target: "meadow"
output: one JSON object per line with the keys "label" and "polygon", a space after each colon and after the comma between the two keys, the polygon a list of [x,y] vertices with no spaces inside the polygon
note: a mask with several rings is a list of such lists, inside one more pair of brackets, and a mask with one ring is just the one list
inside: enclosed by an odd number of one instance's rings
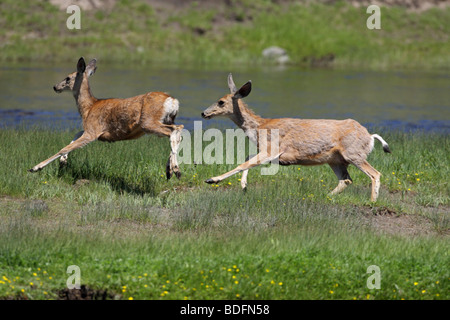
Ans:
{"label": "meadow", "polygon": [[[92,294],[86,298],[133,300],[197,300],[210,299],[251,300],[343,299],[350,300],[449,300],[449,275],[450,194],[448,185],[450,148],[449,135],[444,133],[396,132],[380,128],[376,130],[390,144],[393,154],[384,154],[378,141],[368,161],[382,174],[380,196],[376,203],[370,203],[370,179],[354,167],[348,168],[354,182],[341,194],[330,197],[329,193],[338,183],[329,166],[309,167],[280,167],[276,176],[260,175],[258,168],[250,170],[248,192],[241,191],[239,174],[218,184],[208,185],[203,181],[233,168],[232,164],[181,164],[182,178],[166,180],[165,167],[170,148],[167,139],[147,136],[135,141],[108,143],[95,142],[70,154],[67,166],[61,169],[56,161],[34,175],[26,171],[71,142],[76,130],[53,130],[41,127],[23,128],[2,127],[0,134],[0,299],[50,300],[67,298],[68,266],[75,265],[81,269],[81,285]],[[0,64],[5,68],[27,62],[42,66],[74,61],[74,57],[98,57],[104,63],[125,69],[145,65],[223,70],[270,66],[276,63],[261,56],[262,49],[275,45],[285,48],[291,58],[287,66],[300,69],[317,66],[345,70],[449,70],[450,8],[413,12],[401,7],[382,7],[382,30],[368,30],[366,7],[356,8],[340,0],[332,4],[255,0],[215,2],[213,6],[191,0],[187,6],[150,6],[147,1],[118,0],[113,8],[82,12],[81,30],[66,29],[67,13],[46,1],[26,1],[3,0],[0,4]],[[370,266],[378,266],[382,277],[379,289],[369,289]],[[6,103],[2,108],[21,108]]]}
{"label": "meadow", "polygon": [[[370,179],[353,167],[348,168],[354,182],[341,194],[333,196],[327,194],[338,184],[330,167],[281,167],[275,176],[261,176],[258,169],[250,170],[248,190],[244,194],[239,185],[239,174],[216,185],[204,184],[204,180],[230,169],[235,165],[215,164],[181,164],[182,178],[165,180],[165,165],[170,149],[167,139],[150,136],[133,141],[110,143],[95,142],[70,154],[67,166],[61,169],[56,161],[37,173],[28,173],[27,169],[54,154],[72,139],[75,131],[56,131],[42,128],[26,129],[0,129],[0,299],[59,299],[67,286],[67,266],[80,266],[81,284],[110,299],[134,300],[141,299],[355,299],[360,300],[449,299],[449,190],[448,185],[450,140],[446,134],[378,131],[390,145],[393,154],[384,154],[378,141],[368,161],[382,173],[380,196],[376,203],[370,203]],[[377,265],[381,272],[381,289],[369,289],[367,267]]]}

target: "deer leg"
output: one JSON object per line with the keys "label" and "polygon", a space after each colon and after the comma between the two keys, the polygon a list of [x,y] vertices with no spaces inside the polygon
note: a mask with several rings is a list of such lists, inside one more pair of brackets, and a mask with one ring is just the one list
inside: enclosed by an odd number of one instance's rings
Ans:
{"label": "deer leg", "polygon": [[168,180],[171,178],[174,173],[178,178],[182,177],[178,166],[177,157],[178,148],[181,141],[181,130],[185,127],[182,125],[167,125],[159,122],[142,128],[145,132],[155,134],[159,136],[166,136],[170,138],[171,152],[168,161],[166,165],[166,176]]}
{"label": "deer leg", "polygon": [[[249,160],[243,163],[234,169],[226,173],[216,177],[211,178],[205,181],[205,182],[210,184],[217,183],[239,172],[248,170],[254,167],[271,161],[279,157],[281,153],[276,154],[275,156],[271,156],[265,153],[259,153],[253,157]],[[245,181],[246,179],[246,173],[245,175]],[[241,181],[242,183],[242,178]]]}
{"label": "deer leg", "polygon": [[347,170],[348,165],[346,164],[329,164],[332,169],[336,175],[339,181],[338,185],[332,192],[331,190],[331,194],[337,194],[343,191],[348,185],[352,183],[352,180]]}
{"label": "deer leg", "polygon": [[30,172],[36,172],[40,170],[46,166],[53,161],[62,156],[66,155],[70,152],[76,149],[80,148],[93,141],[98,137],[93,138],[93,137],[84,133],[81,137],[76,140],[59,151],[58,153],[44,161],[35,166],[31,169],[27,170]]}
{"label": "deer leg", "polygon": [[[68,154],[64,154],[66,155],[61,156],[59,161],[60,163],[60,167],[62,167],[66,165],[67,164]],[[78,139],[84,134],[84,131],[82,130],[75,135],[73,139],[70,143],[71,144]]]}
{"label": "deer leg", "polygon": [[356,164],[355,165],[355,166],[368,176],[371,180],[372,182],[371,201],[374,202],[377,200],[379,194],[380,182],[380,178],[381,174],[375,169],[366,161],[364,160],[363,162]]}
{"label": "deer leg", "polygon": [[171,152],[168,162],[170,163],[168,171],[166,167],[166,175],[167,179],[170,179],[173,173],[179,180],[181,176],[181,173],[179,169],[177,158],[178,150],[181,140],[181,131],[184,127],[181,125],[173,131],[172,132],[170,136]]}
{"label": "deer leg", "polygon": [[[241,186],[244,191],[246,191],[247,185],[247,180],[248,172],[249,170],[247,169],[245,170],[243,170],[241,180]],[[256,155],[250,155],[245,159],[247,161],[251,158],[255,156]]]}

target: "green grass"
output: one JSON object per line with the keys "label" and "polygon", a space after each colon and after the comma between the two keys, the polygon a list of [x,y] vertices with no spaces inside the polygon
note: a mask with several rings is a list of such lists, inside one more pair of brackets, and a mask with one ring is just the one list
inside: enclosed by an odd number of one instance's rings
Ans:
{"label": "green grass", "polygon": [[184,10],[169,10],[157,11],[145,2],[120,0],[111,10],[82,11],[81,30],[67,30],[66,25],[67,13],[46,2],[27,3],[10,0],[1,2],[0,37],[2,45],[0,61],[4,63],[22,61],[71,61],[78,56],[95,56],[103,61],[113,63],[163,64],[179,66],[188,64],[213,66],[265,65],[274,63],[262,58],[261,51],[269,46],[276,45],[285,48],[289,53],[293,66],[309,66],[313,60],[334,53],[333,67],[384,70],[411,68],[432,69],[448,68],[450,46],[448,42],[450,9],[431,9],[421,13],[410,12],[403,8],[393,7],[381,7],[381,30],[368,30],[366,26],[367,14],[364,7],[356,8],[343,2],[337,2],[333,5],[285,3],[281,5],[265,1],[235,1],[233,7],[221,4],[205,8],[194,2]]}
{"label": "green grass", "polygon": [[[81,270],[81,283],[97,290],[106,289],[120,299],[281,299],[449,299],[448,255],[449,214],[448,163],[449,138],[445,135],[378,132],[389,142],[393,153],[386,156],[378,143],[369,158],[370,163],[383,174],[379,202],[370,204],[370,180],[355,168],[348,169],[354,181],[342,194],[331,197],[327,194],[338,183],[329,167],[281,167],[275,176],[261,176],[258,169],[250,170],[248,192],[240,191],[239,174],[213,186],[203,183],[205,179],[231,169],[234,165],[181,165],[182,178],[165,181],[164,170],[169,150],[168,140],[151,136],[134,141],[111,143],[95,142],[70,154],[68,167],[61,169],[55,161],[37,174],[25,171],[53,154],[71,140],[75,132],[58,132],[38,129],[26,130],[0,130],[0,260],[0,297],[36,299],[55,299],[66,286],[68,265],[78,265]],[[381,289],[367,289],[367,267],[377,265],[381,270]],[[394,227],[383,228],[383,221]]]}

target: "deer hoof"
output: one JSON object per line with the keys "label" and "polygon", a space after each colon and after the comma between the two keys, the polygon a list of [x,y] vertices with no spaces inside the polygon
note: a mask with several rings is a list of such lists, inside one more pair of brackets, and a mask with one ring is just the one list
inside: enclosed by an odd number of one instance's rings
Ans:
{"label": "deer hoof", "polygon": [[213,180],[211,179],[207,179],[209,180],[205,180],[206,183],[211,184],[217,183]]}
{"label": "deer hoof", "polygon": [[166,166],[166,176],[167,180],[170,180],[171,176],[172,178],[173,171],[171,170],[170,163],[170,157],[169,159]]}
{"label": "deer hoof", "polygon": [[166,169],[166,176],[167,180],[170,180],[172,176],[173,172],[168,166]]}

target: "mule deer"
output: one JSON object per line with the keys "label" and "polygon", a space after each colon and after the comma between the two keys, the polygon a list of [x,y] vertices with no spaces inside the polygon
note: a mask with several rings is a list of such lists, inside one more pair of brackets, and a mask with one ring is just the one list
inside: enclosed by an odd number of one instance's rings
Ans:
{"label": "mule deer", "polygon": [[[249,139],[257,145],[259,153],[229,172],[206,180],[205,183],[217,183],[239,172],[243,171],[241,182],[242,189],[246,189],[248,169],[273,160],[278,159],[280,165],[315,165],[328,164],[336,175],[339,181],[337,187],[330,193],[337,194],[353,182],[347,170],[348,164],[353,164],[370,178],[372,182],[371,200],[376,201],[379,191],[381,174],[365,160],[374,147],[374,138],[382,143],[384,152],[391,152],[387,143],[377,134],[369,134],[367,129],[354,120],[350,119],[344,120],[312,120],[288,118],[274,119],[266,119],[257,115],[241,100],[251,93],[252,84],[250,80],[238,90],[235,85],[231,74],[228,75],[228,82],[230,93],[221,98],[202,113],[202,118],[209,119],[216,116],[224,116],[230,119],[245,132]],[[268,136],[272,130],[278,130],[279,146],[271,146],[271,140],[261,140],[262,130],[267,130],[263,136]],[[272,149],[279,150],[273,155]]]}
{"label": "mule deer", "polygon": [[77,71],[68,75],[62,82],[54,86],[54,90],[59,93],[66,90],[72,91],[76,101],[79,112],[81,116],[84,130],[79,132],[71,143],[62,149],[58,153],[33,167],[29,172],[37,172],[59,157],[63,164],[67,159],[67,153],[82,147],[95,140],[111,142],[136,139],[147,133],[170,137],[171,151],[166,167],[166,176],[169,180],[174,173],[180,179],[180,173],[177,161],[177,153],[181,139],[181,131],[184,125],[174,125],[174,121],[178,111],[179,105],[178,100],[162,92],[152,92],[125,99],[96,99],[91,92],[88,79],[96,70],[96,59],[91,60],[87,66],[82,56],[77,63]]}

